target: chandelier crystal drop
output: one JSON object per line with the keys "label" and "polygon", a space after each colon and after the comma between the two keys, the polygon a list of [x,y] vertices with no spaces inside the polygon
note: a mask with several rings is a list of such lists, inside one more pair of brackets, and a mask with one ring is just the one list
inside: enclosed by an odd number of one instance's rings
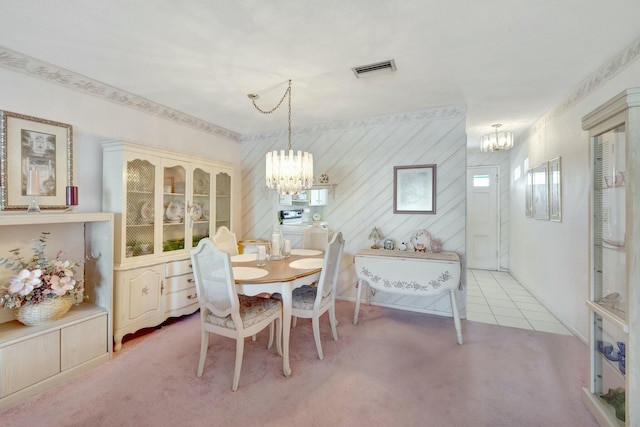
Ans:
{"label": "chandelier crystal drop", "polygon": [[512,132],[498,132],[498,129],[503,125],[499,124],[495,124],[491,126],[495,128],[495,133],[488,134],[481,137],[481,152],[491,152],[507,150],[511,149],[513,146],[513,136]]}
{"label": "chandelier crystal drop", "polygon": [[313,184],[313,157],[311,153],[299,151],[293,152],[291,141],[292,137],[291,122],[291,80],[289,80],[288,87],[283,96],[276,106],[270,110],[263,110],[255,104],[259,96],[254,94],[247,95],[252,101],[255,108],[263,114],[271,114],[279,107],[288,95],[288,150],[274,150],[267,153],[266,156],[265,174],[267,187],[271,189],[276,189],[281,195],[295,195],[305,189],[311,188]]}

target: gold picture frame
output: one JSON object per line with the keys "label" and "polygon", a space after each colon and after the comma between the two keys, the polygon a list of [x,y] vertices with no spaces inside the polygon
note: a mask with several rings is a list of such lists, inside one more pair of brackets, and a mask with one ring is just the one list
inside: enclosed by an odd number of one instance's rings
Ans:
{"label": "gold picture frame", "polygon": [[73,185],[72,142],[72,125],[7,111],[0,110],[0,210],[26,210],[34,196],[41,209],[66,209],[66,187]]}

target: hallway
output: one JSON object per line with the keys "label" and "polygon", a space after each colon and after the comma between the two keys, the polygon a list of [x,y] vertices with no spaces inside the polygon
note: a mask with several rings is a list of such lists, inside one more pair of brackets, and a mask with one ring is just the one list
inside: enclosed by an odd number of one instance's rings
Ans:
{"label": "hallway", "polygon": [[518,282],[507,272],[467,269],[467,320],[504,326],[546,332],[568,335],[573,334],[561,323]]}

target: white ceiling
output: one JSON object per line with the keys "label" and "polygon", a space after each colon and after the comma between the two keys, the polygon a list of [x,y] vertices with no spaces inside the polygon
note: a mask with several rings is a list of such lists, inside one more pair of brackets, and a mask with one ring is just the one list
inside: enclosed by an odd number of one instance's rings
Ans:
{"label": "white ceiling", "polygon": [[[268,116],[256,112],[246,94],[259,93],[258,105],[265,109],[273,107],[284,93],[288,78],[293,80],[293,127],[450,105],[466,105],[469,146],[477,145],[478,136],[492,131],[491,123],[503,123],[503,129],[521,133],[554,106],[597,68],[640,36],[640,0],[393,0],[326,0],[320,1],[266,0],[0,0],[0,45],[135,94],[238,133],[245,134],[287,127],[286,108]],[[397,72],[381,71],[357,80],[350,68],[389,59],[395,59]]]}

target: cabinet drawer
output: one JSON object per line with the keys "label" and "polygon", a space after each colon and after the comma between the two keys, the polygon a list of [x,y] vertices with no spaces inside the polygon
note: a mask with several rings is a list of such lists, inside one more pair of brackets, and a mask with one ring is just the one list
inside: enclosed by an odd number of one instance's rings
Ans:
{"label": "cabinet drawer", "polygon": [[165,293],[170,293],[180,291],[189,288],[194,287],[195,292],[195,282],[192,274],[184,274],[186,275],[171,277],[165,280],[166,285],[166,289]]}
{"label": "cabinet drawer", "polygon": [[165,295],[165,311],[169,311],[178,309],[186,307],[193,304],[198,304],[197,295],[195,287],[191,287],[180,291],[169,293]]}
{"label": "cabinet drawer", "polygon": [[107,353],[108,349],[107,340],[107,316],[105,315],[61,329],[61,370],[64,371],[88,361],[103,354]]}
{"label": "cabinet drawer", "polygon": [[165,277],[169,278],[170,277],[177,276],[189,273],[192,273],[191,259],[184,260],[167,262],[165,265]]}
{"label": "cabinet drawer", "polygon": [[0,349],[0,397],[3,397],[57,374],[60,369],[60,334],[59,329],[51,332],[10,345]]}

